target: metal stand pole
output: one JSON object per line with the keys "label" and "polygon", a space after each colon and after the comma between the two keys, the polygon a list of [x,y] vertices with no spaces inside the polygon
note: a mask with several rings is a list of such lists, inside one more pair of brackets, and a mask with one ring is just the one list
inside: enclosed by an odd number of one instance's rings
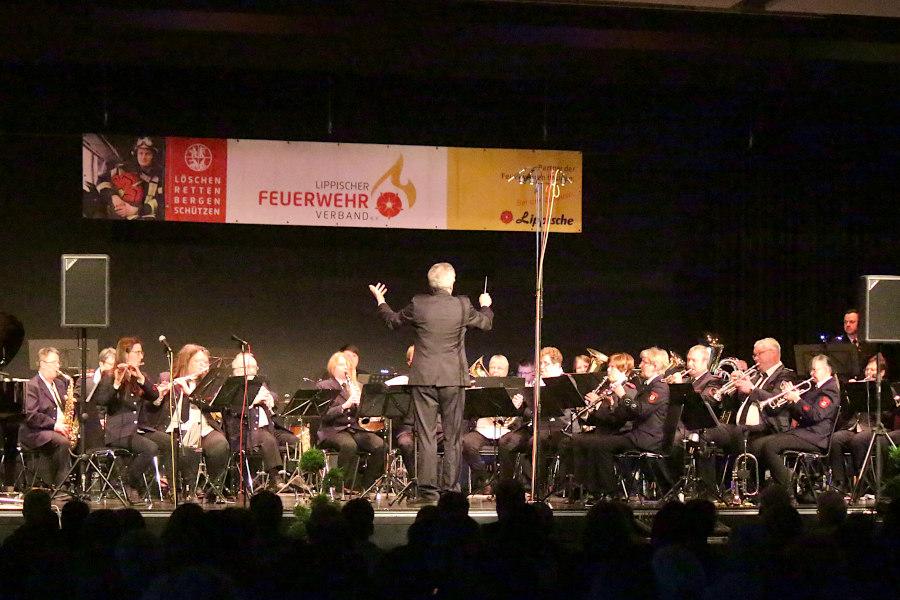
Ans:
{"label": "metal stand pole", "polygon": [[[172,431],[170,437],[170,449],[171,453],[169,479],[169,488],[172,494],[173,504],[177,508],[179,501],[179,493],[180,475],[178,471],[178,465],[180,450],[179,436],[180,434],[180,423]],[[176,406],[175,401],[174,378],[174,353],[168,346],[165,351],[168,365],[169,379],[170,386],[169,391],[169,424],[173,419]]]}
{"label": "metal stand pole", "polygon": [[[535,500],[538,496],[537,491],[537,476],[539,456],[540,385],[541,383],[540,368],[541,335],[543,312],[543,267],[555,199],[559,194],[559,187],[572,181],[567,175],[559,170],[548,170],[546,176],[550,184],[547,188],[542,166],[535,166],[529,170],[523,169],[506,181],[522,184],[528,183],[534,187],[536,248],[535,261],[535,311],[534,334],[534,364],[536,372],[535,377],[532,434],[531,499]],[[545,202],[544,196],[545,190],[548,194]]]}
{"label": "metal stand pole", "polygon": [[[531,473],[531,500],[538,498],[537,483],[537,478],[539,454],[539,428],[541,379],[540,368],[541,335],[543,311],[543,253],[545,246],[543,238],[544,225],[543,194],[543,183],[539,174],[538,179],[534,184],[536,231],[535,295],[534,352],[535,377],[533,417]],[[545,225],[549,227],[549,222]]]}

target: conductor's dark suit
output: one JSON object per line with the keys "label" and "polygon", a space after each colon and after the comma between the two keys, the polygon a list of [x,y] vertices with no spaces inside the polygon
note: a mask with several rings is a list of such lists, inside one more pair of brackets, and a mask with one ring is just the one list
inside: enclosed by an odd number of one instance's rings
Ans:
{"label": "conductor's dark suit", "polygon": [[[456,297],[443,290],[435,290],[430,294],[416,295],[404,309],[395,313],[387,303],[378,305],[378,314],[392,330],[408,324],[415,329],[415,351],[409,374],[409,383],[416,409],[417,453],[417,479],[420,496],[432,500],[440,490],[458,489],[458,476],[460,457],[460,441],[464,403],[464,387],[468,385],[467,362],[464,345],[465,331],[472,326],[488,331],[492,326],[493,312],[488,306],[476,311],[467,297]],[[441,416],[444,438],[444,454],[440,487],[436,475],[437,455],[436,426],[438,412]]]}

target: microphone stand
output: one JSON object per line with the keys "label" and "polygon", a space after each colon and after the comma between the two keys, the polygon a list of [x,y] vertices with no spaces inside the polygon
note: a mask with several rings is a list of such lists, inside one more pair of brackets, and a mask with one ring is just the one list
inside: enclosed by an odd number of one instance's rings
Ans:
{"label": "microphone stand", "polygon": [[[178,464],[180,449],[180,422],[178,426],[173,429],[170,435],[170,453],[171,451],[170,465],[171,471],[169,475],[170,479],[169,487],[172,493],[173,503],[177,509],[179,502],[179,480]],[[169,388],[169,416],[169,423],[171,423],[176,409],[174,387],[174,353],[171,347],[166,342],[164,351],[165,353],[168,367],[170,387]]]}
{"label": "microphone stand", "polygon": [[[571,178],[557,169],[548,171],[549,186],[546,186],[542,167],[538,165],[529,169],[522,169],[506,181],[532,185],[534,189],[536,246],[535,251],[535,309],[534,332],[534,363],[536,372],[535,376],[532,431],[531,468],[531,487],[530,496],[532,500],[537,498],[537,480],[539,444],[540,384],[540,364],[541,336],[543,313],[543,296],[544,262],[550,230],[550,221],[553,213],[555,200],[559,193],[559,187],[571,182]],[[546,202],[544,198],[545,189],[547,193]]]}
{"label": "microphone stand", "polygon": [[[248,438],[250,434],[249,427],[249,423],[246,419],[248,404],[249,376],[247,370],[247,356],[250,352],[250,346],[249,342],[237,339],[240,345],[243,367],[243,394],[240,421],[239,447],[238,454],[239,463],[238,470],[240,482],[238,488],[238,492],[241,497],[242,507],[246,508],[247,502],[244,475],[245,477],[244,469],[248,464],[246,450],[246,445],[245,432]],[[236,335],[231,337],[236,340]],[[248,471],[247,476],[250,476]]]}
{"label": "microphone stand", "polygon": [[883,456],[884,440],[888,442],[891,447],[896,447],[883,423],[881,412],[882,408],[882,388],[884,363],[881,352],[881,346],[878,345],[876,355],[876,369],[875,386],[876,408],[876,421],[863,463],[858,475],[851,498],[852,503],[858,501],[867,470],[874,459],[874,484],[876,504],[880,503],[882,496]]}

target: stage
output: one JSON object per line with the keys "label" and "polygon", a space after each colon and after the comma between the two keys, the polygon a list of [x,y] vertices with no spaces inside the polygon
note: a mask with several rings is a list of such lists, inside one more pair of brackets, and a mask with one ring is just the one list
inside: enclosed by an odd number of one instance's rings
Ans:
{"label": "stage", "polygon": [[[386,502],[373,502],[375,510],[375,529],[372,541],[381,548],[388,549],[406,543],[406,529],[412,524],[421,505],[402,501],[390,506]],[[570,504],[567,500],[554,498],[547,502],[554,509],[554,534],[560,544],[574,548],[580,545],[587,509],[579,504]],[[717,525],[715,534],[710,539],[711,543],[725,544],[731,529],[756,521],[759,512],[757,507],[717,507]],[[170,503],[151,503],[132,506],[143,515],[148,529],[156,533],[161,532],[175,507]],[[481,524],[497,520],[496,506],[492,497],[476,495],[469,497],[470,509],[468,515]],[[0,541],[23,523],[21,507],[6,500],[0,507]],[[629,504],[648,539],[651,525],[659,507],[650,504],[633,502]],[[285,508],[284,517],[286,522],[294,518],[293,509],[296,504],[308,502],[305,497],[282,493],[281,498]],[[798,511],[807,527],[815,522],[816,510],[815,505],[799,505]],[[99,502],[89,502],[91,509],[119,509],[124,506],[113,498]],[[205,510],[217,510],[241,506],[241,502],[202,503]],[[848,508],[848,513],[874,514],[874,506],[855,505]],[[66,500],[54,500],[54,507],[59,510]]]}

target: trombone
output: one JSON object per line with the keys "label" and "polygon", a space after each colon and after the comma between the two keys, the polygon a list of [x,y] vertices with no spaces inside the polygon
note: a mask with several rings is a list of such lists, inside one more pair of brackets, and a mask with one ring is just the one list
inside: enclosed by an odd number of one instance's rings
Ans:
{"label": "trombone", "polygon": [[784,398],[788,393],[795,392],[802,394],[812,389],[814,382],[814,378],[810,377],[810,378],[799,383],[785,390],[778,394],[767,399],[762,400],[758,403],[761,408],[768,406],[774,408],[778,408],[788,401]]}

